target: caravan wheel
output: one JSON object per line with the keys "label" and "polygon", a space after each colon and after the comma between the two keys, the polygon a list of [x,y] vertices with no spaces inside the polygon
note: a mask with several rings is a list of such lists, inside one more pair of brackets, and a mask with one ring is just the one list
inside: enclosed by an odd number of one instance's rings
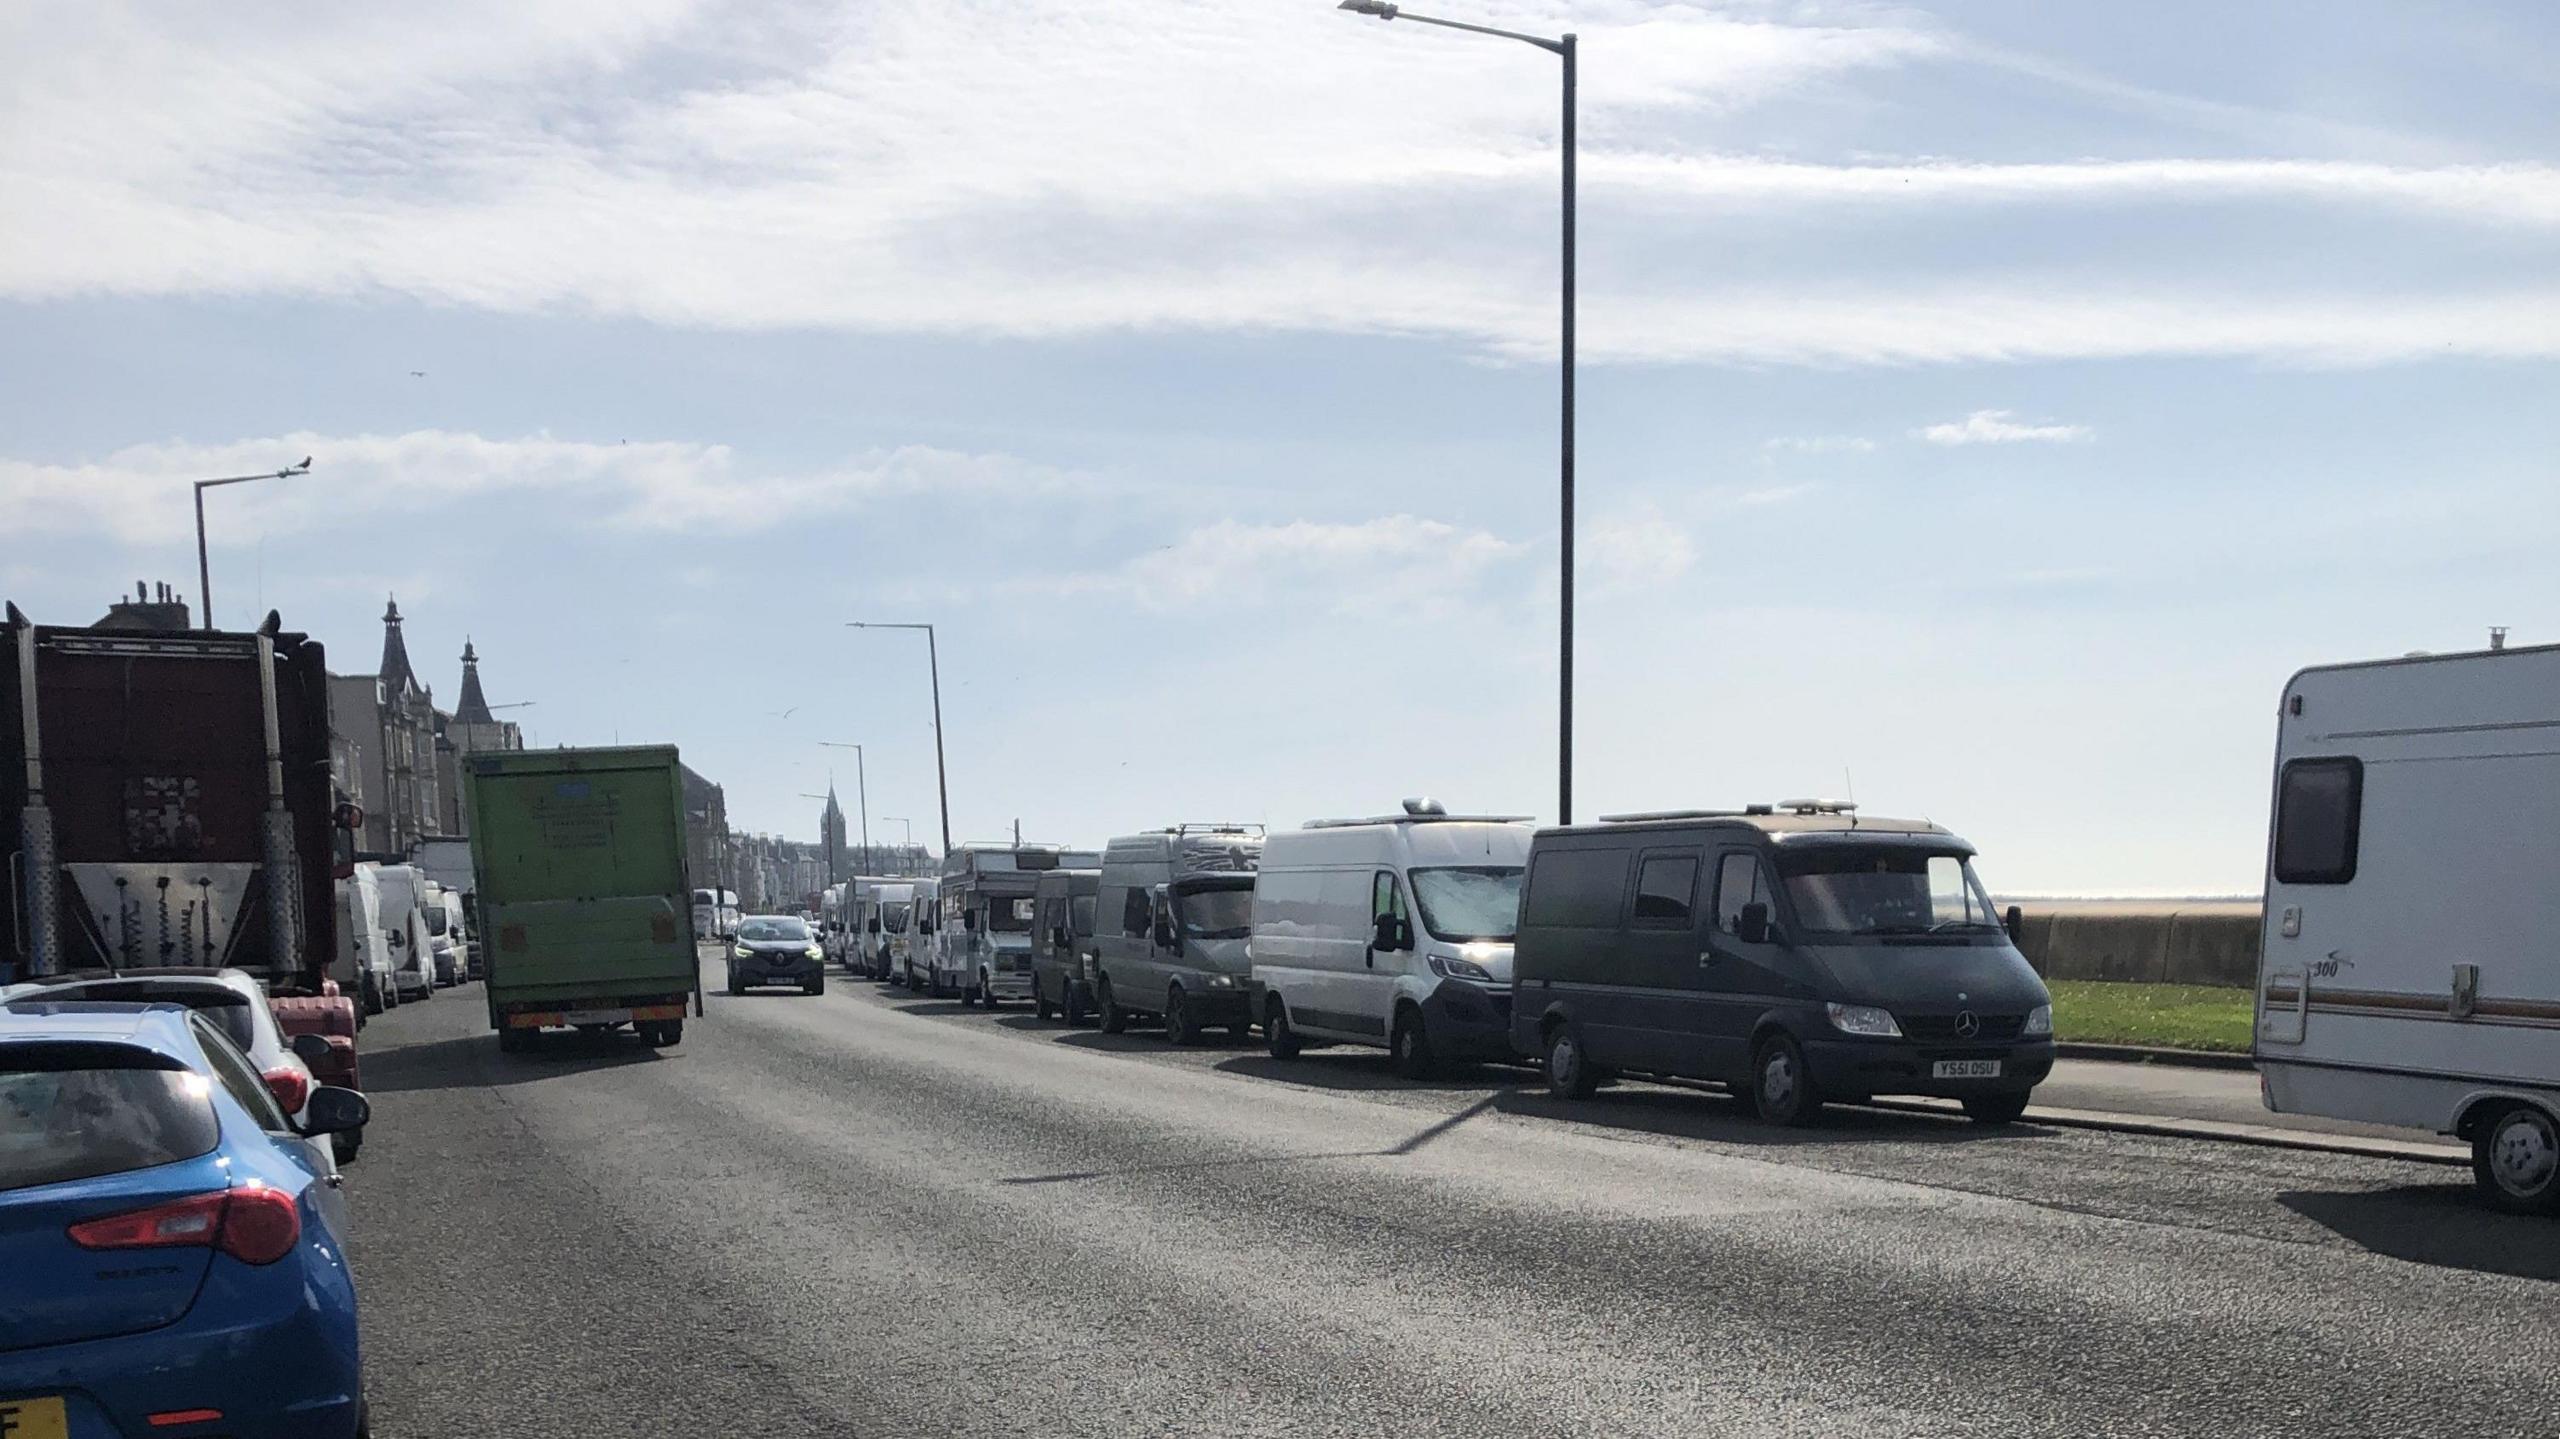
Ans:
{"label": "caravan wheel", "polygon": [[2473,1164],[2475,1177],[2486,1199],[2500,1209],[2518,1213],[2560,1213],[2560,1128],[2549,1113],[2528,1104],[2516,1103],[2484,1119],[2473,1132]]}

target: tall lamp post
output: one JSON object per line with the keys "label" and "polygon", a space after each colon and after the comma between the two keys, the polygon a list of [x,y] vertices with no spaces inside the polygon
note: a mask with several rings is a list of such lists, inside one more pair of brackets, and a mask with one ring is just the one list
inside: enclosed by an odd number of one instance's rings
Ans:
{"label": "tall lamp post", "polygon": [[864,776],[863,746],[859,743],[845,743],[820,741],[821,747],[848,748],[855,752],[857,760],[857,789],[863,852],[863,864],[868,865],[872,861],[870,842],[868,836],[867,797],[867,783]]}
{"label": "tall lamp post", "polygon": [[214,628],[212,613],[204,504],[205,491],[212,488],[273,479],[282,479],[309,472],[313,459],[307,456],[299,464],[275,471],[249,475],[193,481],[194,511],[199,557],[202,628],[209,631]]}
{"label": "tall lamp post", "polygon": [[1389,22],[1400,18],[1413,23],[1516,40],[1556,55],[1562,60],[1562,169],[1561,242],[1560,620],[1558,726],[1558,822],[1569,824],[1572,818],[1575,553],[1575,280],[1576,268],[1577,36],[1569,33],[1553,39],[1508,30],[1412,14],[1385,0],[1341,0],[1339,9]]}
{"label": "tall lamp post", "polygon": [[894,629],[923,631],[928,641],[929,663],[931,671],[938,788],[943,854],[947,856],[951,849],[950,825],[948,817],[947,772],[944,759],[943,730],[940,712],[938,675],[938,651],[933,626],[929,623],[912,623],[848,622],[850,627],[861,629]]}

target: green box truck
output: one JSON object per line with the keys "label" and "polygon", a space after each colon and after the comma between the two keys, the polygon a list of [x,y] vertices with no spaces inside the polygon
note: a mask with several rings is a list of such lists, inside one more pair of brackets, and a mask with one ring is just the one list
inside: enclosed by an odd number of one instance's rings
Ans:
{"label": "green box truck", "polygon": [[672,745],[472,753],[465,760],[465,789],[489,1014],[503,1051],[521,1048],[541,1028],[561,1026],[602,1033],[630,1023],[654,1047],[679,1043],[688,999],[699,1016],[702,1000],[685,853],[679,760]]}

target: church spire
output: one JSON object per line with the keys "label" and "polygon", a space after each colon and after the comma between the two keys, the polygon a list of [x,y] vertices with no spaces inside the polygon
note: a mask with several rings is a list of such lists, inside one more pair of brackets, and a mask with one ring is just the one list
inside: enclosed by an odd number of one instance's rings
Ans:
{"label": "church spire", "polygon": [[395,696],[405,689],[423,690],[409,661],[402,632],[402,618],[397,608],[396,597],[391,597],[384,616],[385,634],[382,658],[378,675],[387,692]]}
{"label": "church spire", "polygon": [[459,724],[495,724],[494,715],[487,706],[477,670],[476,650],[467,636],[465,649],[462,654],[463,678],[459,704],[454,717]]}

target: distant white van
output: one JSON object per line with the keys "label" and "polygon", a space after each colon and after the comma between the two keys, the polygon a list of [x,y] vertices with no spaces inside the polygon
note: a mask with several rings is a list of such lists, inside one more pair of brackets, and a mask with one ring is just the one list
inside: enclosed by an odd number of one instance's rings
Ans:
{"label": "distant white van", "polygon": [[374,866],[359,865],[345,878],[336,882],[338,902],[336,909],[338,946],[329,972],[344,993],[357,996],[364,1015],[377,1014],[399,1002],[392,957],[381,919],[380,894]]}
{"label": "distant white van", "polygon": [[395,992],[400,1000],[433,997],[436,986],[435,945],[426,916],[427,888],[431,883],[415,867],[407,865],[381,865],[374,868],[379,897],[379,921],[392,958]]}
{"label": "distant white van", "polygon": [[2270,1109],[2432,1129],[2469,1140],[2481,1193],[2496,1206],[2522,1212],[2560,1213],[2560,967],[2550,952],[2560,928],[2560,892],[2551,882],[2560,833],[2560,646],[2408,658],[2306,669],[2290,681],[2281,700],[2254,1052]]}
{"label": "distant white van", "polygon": [[1251,976],[1270,1054],[1291,1059],[1306,1047],[1342,1042],[1388,1048],[1406,1075],[1425,1077],[1446,1060],[1514,1058],[1508,1031],[1513,940],[1532,829],[1522,817],[1450,815],[1434,801],[1407,800],[1401,815],[1321,821],[1267,838],[1254,886],[1250,946]]}

